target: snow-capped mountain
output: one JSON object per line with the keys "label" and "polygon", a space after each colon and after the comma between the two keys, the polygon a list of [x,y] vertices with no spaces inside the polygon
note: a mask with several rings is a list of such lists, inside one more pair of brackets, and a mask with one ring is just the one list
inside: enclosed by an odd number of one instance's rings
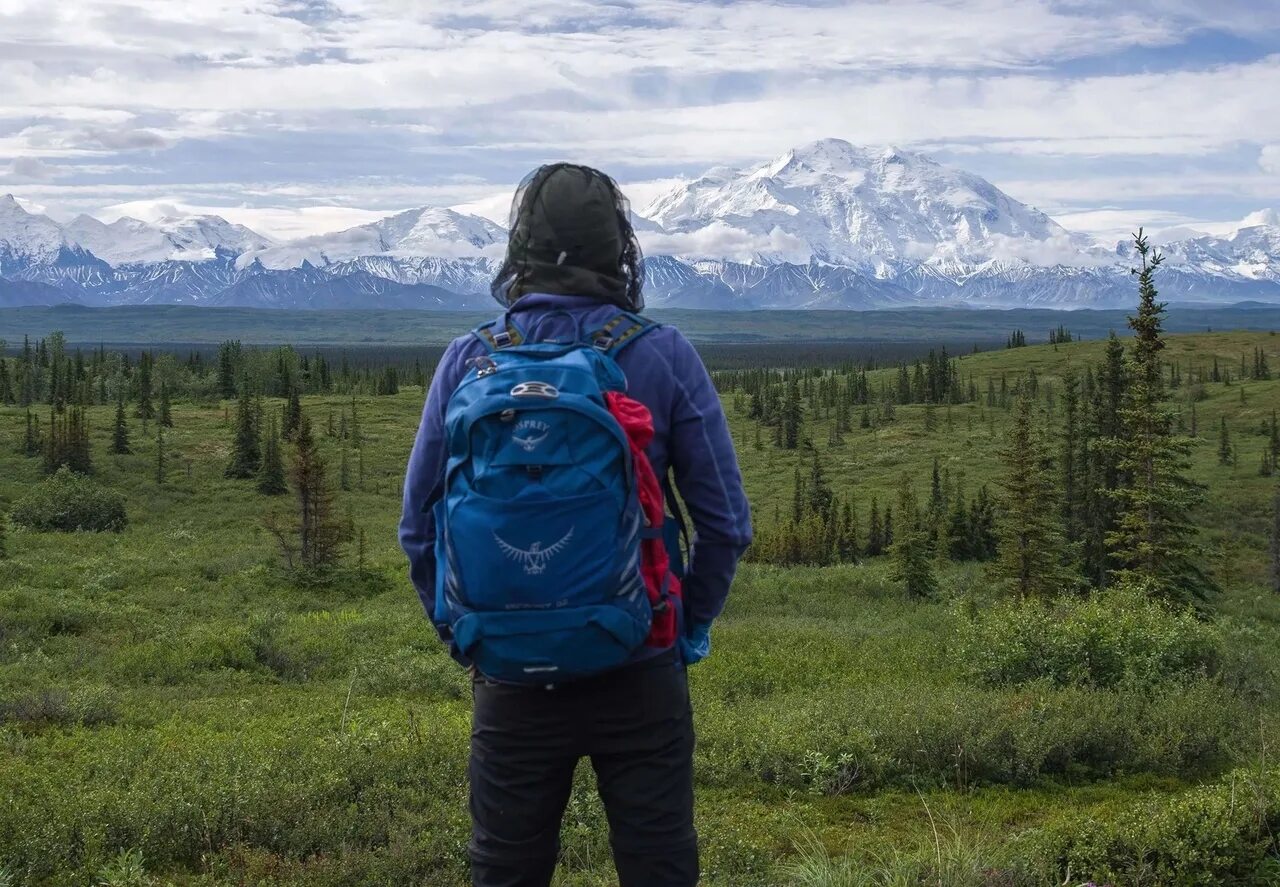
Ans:
{"label": "snow-capped mountain", "polygon": [[424,207],[399,213],[375,222],[332,233],[305,238],[274,248],[247,251],[240,259],[241,268],[257,260],[266,268],[281,269],[299,267],[304,261],[317,266],[375,256],[412,259],[425,257],[460,258],[500,254],[506,239],[506,231],[489,220],[444,208]]}
{"label": "snow-capped mountain", "polygon": [[[1099,245],[977,176],[904,149],[860,147],[830,138],[792,149],[770,161],[741,168],[717,167],[666,192],[634,217],[645,254],[646,294],[650,305],[716,309],[901,307],[915,305],[1110,307],[1132,305],[1131,248],[1127,243]],[[87,304],[168,303],[295,308],[477,308],[484,305],[505,246],[506,231],[487,219],[448,208],[420,207],[342,231],[280,243],[215,216],[103,222],[84,215],[64,225],[24,209],[13,197],[0,197],[0,305],[76,302]],[[1280,213],[1273,209],[1253,214],[1223,234],[1178,229],[1156,238],[1168,258],[1158,282],[1166,300],[1230,303],[1249,300],[1280,303]]]}
{"label": "snow-capped mountain", "polygon": [[26,211],[11,195],[0,196],[0,254],[7,252],[15,264],[20,260],[27,264],[53,261],[61,250],[84,251],[114,266],[172,261],[204,261],[213,259],[219,252],[238,255],[247,251],[264,249],[274,245],[274,240],[244,227],[211,215],[161,218],[154,224],[125,216],[109,224],[87,215],[80,215],[63,226],[43,215]]}
{"label": "snow-capped mountain", "polygon": [[642,212],[671,233],[696,233],[717,225],[749,235],[742,242],[758,245],[750,258],[759,263],[815,261],[871,269],[883,276],[897,265],[925,263],[943,268],[998,259],[1036,260],[1040,248],[1054,261],[1065,250],[1087,257],[1091,246],[1087,238],[1071,234],[1045,214],[1015,200],[977,176],[941,165],[922,155],[894,148],[866,149],[838,139],[826,139],[793,149],[766,163],[740,170],[717,168],[661,196]]}

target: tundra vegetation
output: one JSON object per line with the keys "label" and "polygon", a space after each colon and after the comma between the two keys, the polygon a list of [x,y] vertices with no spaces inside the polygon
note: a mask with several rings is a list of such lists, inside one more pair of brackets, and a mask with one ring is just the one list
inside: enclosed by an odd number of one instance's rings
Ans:
{"label": "tundra vegetation", "polygon": [[[1276,527],[1280,339],[1267,331],[1164,335],[1150,255],[1132,325],[1084,342],[1067,327],[1003,331],[992,350],[880,360],[854,344],[802,365],[768,343],[707,351],[740,453],[759,536],[714,633],[712,657],[691,671],[699,741],[695,763],[707,885],[1260,885],[1280,883],[1280,550]],[[0,884],[464,884],[469,684],[425,623],[395,540],[403,469],[431,368],[425,353],[361,351],[359,360],[312,348],[223,346],[214,351],[76,349],[55,333],[11,344],[0,368]],[[584,766],[566,813],[560,885],[612,884],[606,824]]]}

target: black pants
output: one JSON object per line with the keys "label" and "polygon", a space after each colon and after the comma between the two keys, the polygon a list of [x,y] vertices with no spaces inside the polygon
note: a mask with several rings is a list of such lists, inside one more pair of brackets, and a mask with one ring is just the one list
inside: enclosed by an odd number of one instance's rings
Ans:
{"label": "black pants", "polygon": [[609,823],[610,840],[621,887],[694,887],[699,879],[697,841],[693,823],[692,755],[695,738],[685,669],[670,653],[602,676],[549,689],[498,684],[479,677],[473,682],[474,710],[469,771],[473,835],[469,847],[474,887],[545,887],[550,883],[558,855],[561,819],[571,792],[574,768],[581,757],[590,756]]}

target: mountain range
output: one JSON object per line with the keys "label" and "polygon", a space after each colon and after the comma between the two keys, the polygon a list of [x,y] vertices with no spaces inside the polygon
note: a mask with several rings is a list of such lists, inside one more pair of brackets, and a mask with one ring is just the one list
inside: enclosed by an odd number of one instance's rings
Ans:
{"label": "mountain range", "polygon": [[[716,167],[667,191],[634,216],[645,254],[646,296],[649,305],[714,309],[874,308],[949,305],[979,307],[1121,307],[1133,304],[1132,251],[1127,243],[1106,244],[1064,228],[1044,213],[1009,196],[983,178],[898,148],[867,148],[830,138],[798,147],[765,163],[744,168]],[[400,212],[370,224],[282,243],[216,216],[167,217],[151,223],[125,217],[108,224],[84,214],[64,224],[24,209],[13,196],[0,197],[0,306],[70,303],[89,305],[154,304],[292,308],[396,308],[475,309],[488,304],[488,287],[502,257],[506,230],[488,219],[447,208],[425,207]],[[1190,230],[1167,232],[1158,243],[1168,259],[1158,279],[1162,298],[1172,301],[1280,303],[1280,212],[1255,212],[1223,237]]]}

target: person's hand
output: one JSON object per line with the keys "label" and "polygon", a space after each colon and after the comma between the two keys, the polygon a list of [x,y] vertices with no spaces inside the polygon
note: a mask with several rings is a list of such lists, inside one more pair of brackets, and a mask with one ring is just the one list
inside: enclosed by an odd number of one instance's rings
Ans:
{"label": "person's hand", "polygon": [[710,623],[696,623],[690,625],[685,633],[678,640],[681,655],[686,665],[692,665],[704,659],[709,655],[711,646],[709,633],[710,629]]}

